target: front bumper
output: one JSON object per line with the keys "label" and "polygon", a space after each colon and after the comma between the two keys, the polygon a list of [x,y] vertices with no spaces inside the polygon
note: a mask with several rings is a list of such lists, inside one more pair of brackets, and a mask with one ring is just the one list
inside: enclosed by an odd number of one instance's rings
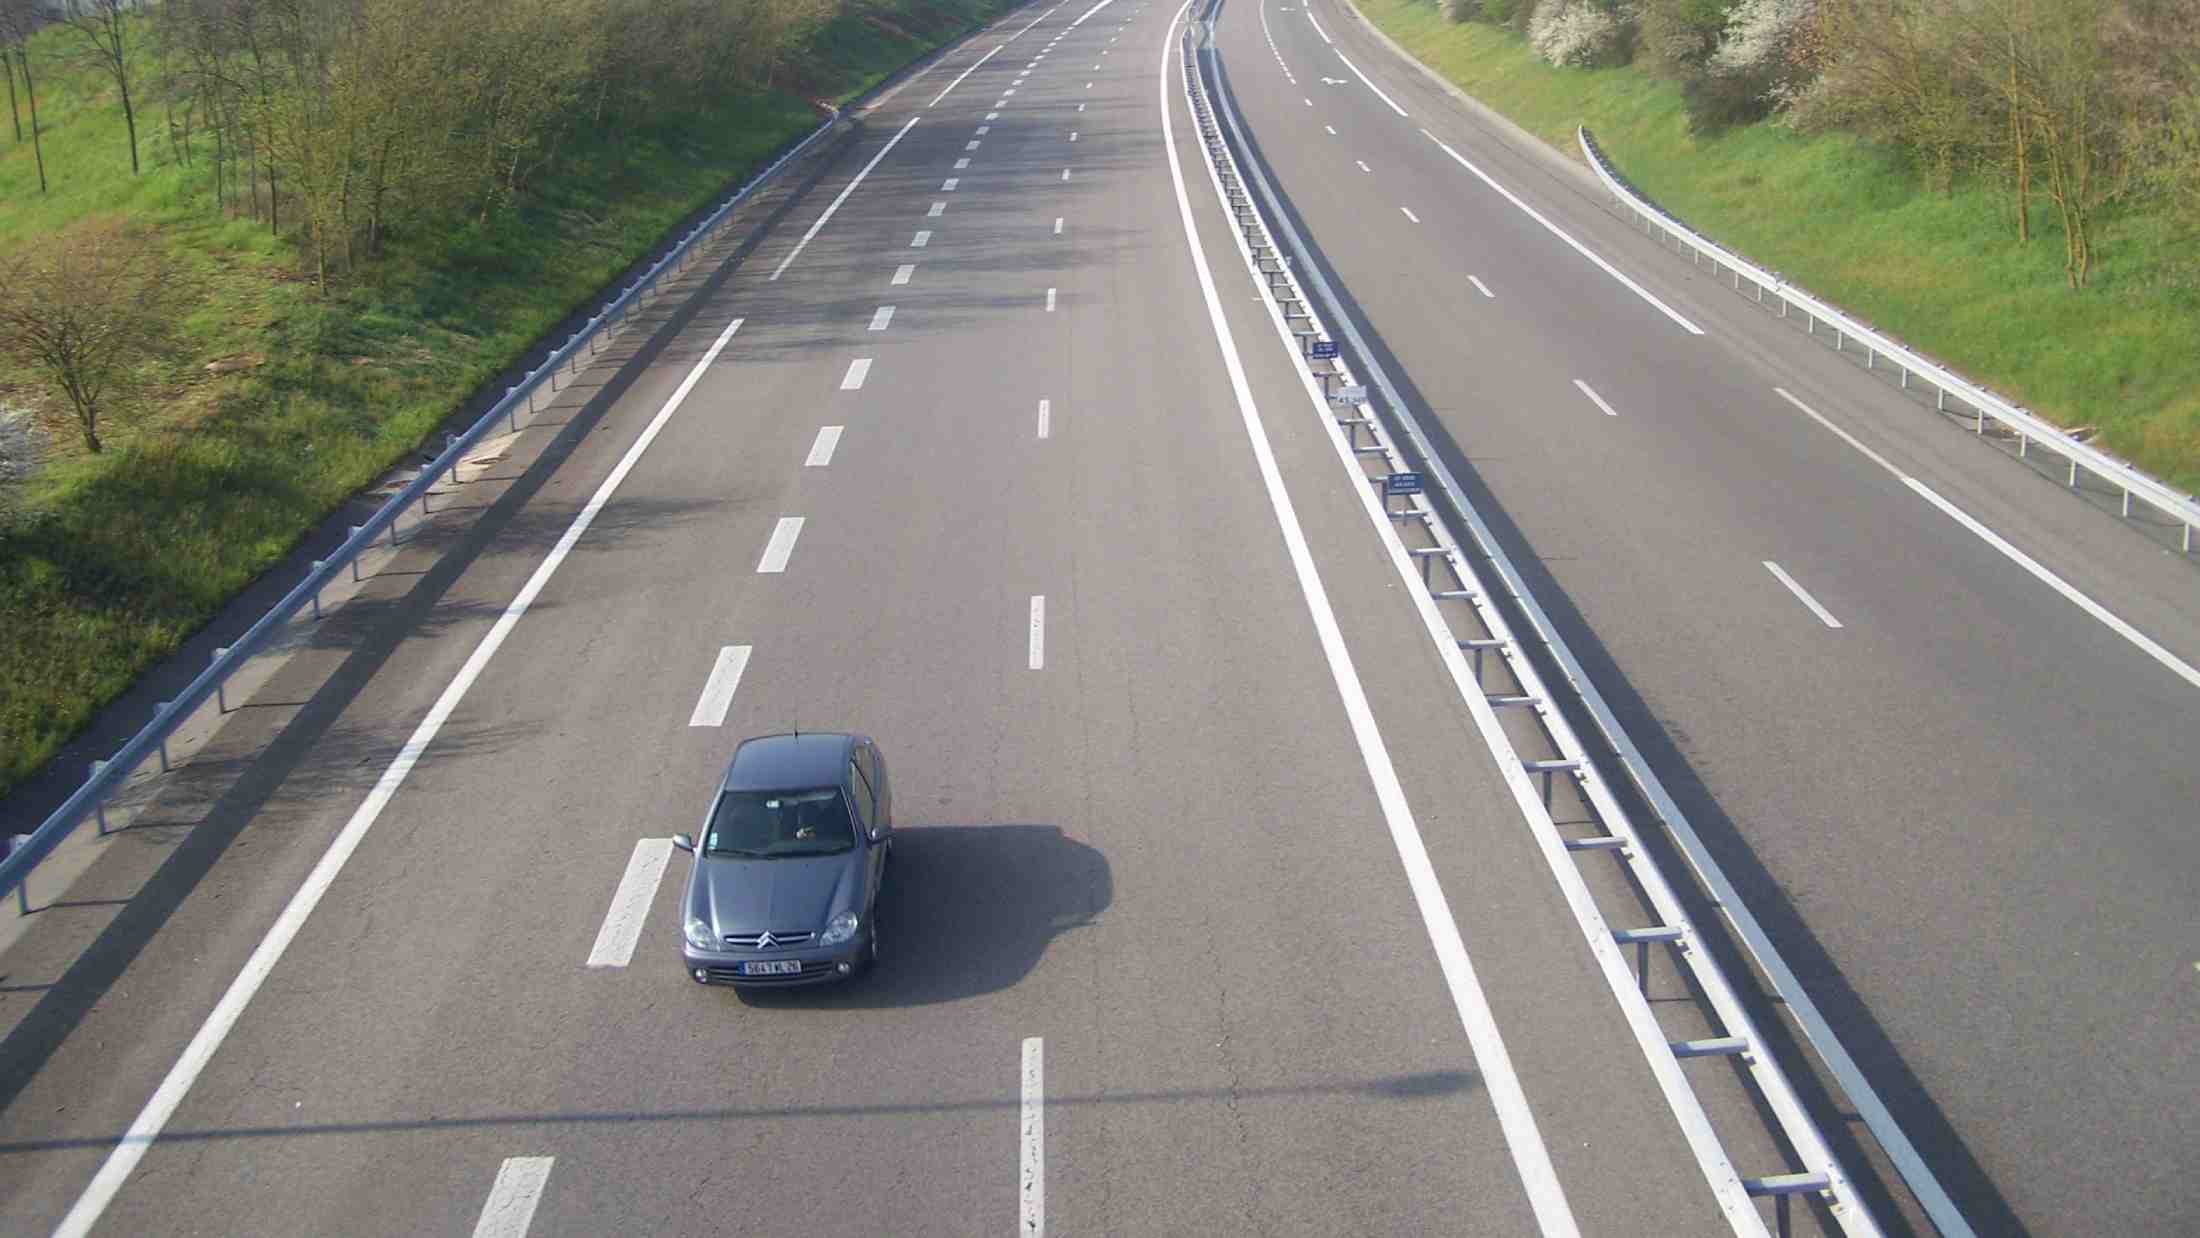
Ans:
{"label": "front bumper", "polygon": [[[862,971],[868,955],[868,933],[861,933],[853,940],[830,947],[808,947],[780,950],[751,950],[701,951],[683,943],[682,955],[684,968],[690,979],[702,984],[730,984],[748,987],[794,987],[845,980]],[[749,975],[739,973],[738,964],[764,961],[801,963],[799,974]]]}

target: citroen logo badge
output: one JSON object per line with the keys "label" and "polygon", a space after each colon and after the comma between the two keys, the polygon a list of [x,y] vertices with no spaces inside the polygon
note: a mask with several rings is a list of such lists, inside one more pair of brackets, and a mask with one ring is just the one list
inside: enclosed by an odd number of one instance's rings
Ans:
{"label": "citroen logo badge", "polygon": [[769,949],[774,947],[778,944],[776,940],[769,932],[765,931],[759,935],[756,945],[757,949]]}

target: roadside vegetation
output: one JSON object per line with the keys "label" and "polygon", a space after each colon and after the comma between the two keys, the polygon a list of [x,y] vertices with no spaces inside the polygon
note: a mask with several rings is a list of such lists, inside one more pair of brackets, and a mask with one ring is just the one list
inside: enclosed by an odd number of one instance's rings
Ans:
{"label": "roadside vegetation", "polygon": [[1587,125],[1629,179],[1690,224],[2068,428],[2087,428],[2105,448],[2189,491],[2200,486],[2200,3],[2164,0],[1357,0],[1370,19],[1434,70],[1546,140],[1575,153],[1574,125]]}
{"label": "roadside vegetation", "polygon": [[175,648],[322,518],[417,447],[474,390],[661,239],[671,226],[819,121],[815,102],[844,100],[1002,9],[1008,0],[346,0],[0,0],[0,50],[7,62],[13,129],[0,132],[0,795],[44,762],[143,669]]}

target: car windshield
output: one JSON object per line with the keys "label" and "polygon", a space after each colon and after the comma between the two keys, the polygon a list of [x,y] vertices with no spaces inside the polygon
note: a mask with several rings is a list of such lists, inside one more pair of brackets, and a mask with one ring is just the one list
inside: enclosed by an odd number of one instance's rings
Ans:
{"label": "car windshield", "polygon": [[708,854],[766,858],[828,854],[848,851],[855,843],[850,814],[838,787],[780,792],[730,791],[722,793],[708,830],[705,849]]}

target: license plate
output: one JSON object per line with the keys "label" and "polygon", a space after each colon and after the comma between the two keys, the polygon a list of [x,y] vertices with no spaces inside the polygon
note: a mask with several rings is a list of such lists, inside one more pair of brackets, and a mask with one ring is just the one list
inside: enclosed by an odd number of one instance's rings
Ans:
{"label": "license plate", "polygon": [[794,960],[783,961],[750,961],[737,964],[738,974],[755,976],[770,975],[795,975],[801,972],[801,962]]}

